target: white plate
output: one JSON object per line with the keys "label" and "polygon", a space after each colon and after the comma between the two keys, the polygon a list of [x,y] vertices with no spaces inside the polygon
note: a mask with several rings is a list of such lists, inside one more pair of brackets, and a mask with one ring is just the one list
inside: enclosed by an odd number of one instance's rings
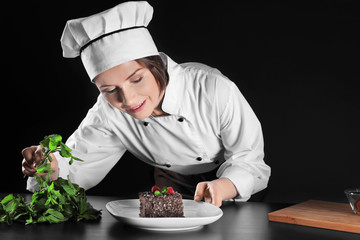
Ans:
{"label": "white plate", "polygon": [[191,200],[183,200],[184,206],[184,217],[171,217],[145,218],[139,216],[140,211],[139,207],[140,203],[139,199],[131,199],[127,200],[118,200],[109,202],[106,204],[106,208],[110,214],[119,220],[142,229],[160,231],[173,231],[192,230],[217,221],[223,214],[221,209],[211,204],[203,202],[198,202]]}

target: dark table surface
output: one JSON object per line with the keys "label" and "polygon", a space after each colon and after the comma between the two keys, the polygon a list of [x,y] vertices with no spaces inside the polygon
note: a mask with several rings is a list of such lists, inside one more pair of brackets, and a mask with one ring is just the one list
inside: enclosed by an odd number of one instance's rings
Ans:
{"label": "dark table surface", "polygon": [[76,239],[94,239],[98,240],[111,239],[141,239],[152,240],[170,239],[174,240],[179,239],[193,240],[200,239],[213,240],[238,239],[267,240],[274,239],[279,240],[283,239],[290,240],[304,239],[348,240],[360,240],[360,234],[351,233],[308,227],[268,221],[267,213],[289,206],[289,204],[280,204],[257,202],[247,202],[243,203],[225,202],[221,208],[224,214],[218,221],[198,230],[183,232],[167,233],[146,231],[135,228],[118,221],[109,214],[105,208],[105,204],[110,201],[120,199],[115,197],[88,196],[88,201],[97,209],[102,209],[102,216],[101,220],[94,222],[68,222],[57,224],[45,224],[25,225],[20,223],[16,223],[10,226],[4,223],[0,224],[0,240],[17,239],[43,239],[52,240],[59,239],[63,240]]}

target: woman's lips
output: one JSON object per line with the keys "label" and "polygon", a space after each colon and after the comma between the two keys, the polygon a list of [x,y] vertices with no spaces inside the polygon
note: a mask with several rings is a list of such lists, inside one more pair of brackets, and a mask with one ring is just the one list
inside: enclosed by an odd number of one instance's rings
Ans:
{"label": "woman's lips", "polygon": [[134,113],[140,112],[144,107],[146,102],[146,101],[145,99],[142,103],[132,108],[128,108],[127,111]]}

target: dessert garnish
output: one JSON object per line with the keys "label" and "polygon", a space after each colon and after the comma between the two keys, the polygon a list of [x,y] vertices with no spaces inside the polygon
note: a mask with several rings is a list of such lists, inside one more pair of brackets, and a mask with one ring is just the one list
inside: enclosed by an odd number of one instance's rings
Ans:
{"label": "dessert garnish", "polygon": [[171,195],[175,193],[175,192],[172,187],[163,187],[163,188],[160,192],[160,188],[156,186],[153,186],[152,189],[152,193],[154,193],[154,195],[159,196],[163,195],[167,193]]}

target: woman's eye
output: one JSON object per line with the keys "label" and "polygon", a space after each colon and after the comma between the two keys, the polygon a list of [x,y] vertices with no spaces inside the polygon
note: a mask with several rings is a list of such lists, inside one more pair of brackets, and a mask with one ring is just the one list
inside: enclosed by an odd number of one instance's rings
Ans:
{"label": "woman's eye", "polygon": [[116,88],[113,88],[115,89],[105,91],[105,94],[110,94],[115,92],[116,90]]}
{"label": "woman's eye", "polygon": [[143,78],[144,77],[142,77],[138,78],[138,79],[133,82],[136,83],[140,82]]}

